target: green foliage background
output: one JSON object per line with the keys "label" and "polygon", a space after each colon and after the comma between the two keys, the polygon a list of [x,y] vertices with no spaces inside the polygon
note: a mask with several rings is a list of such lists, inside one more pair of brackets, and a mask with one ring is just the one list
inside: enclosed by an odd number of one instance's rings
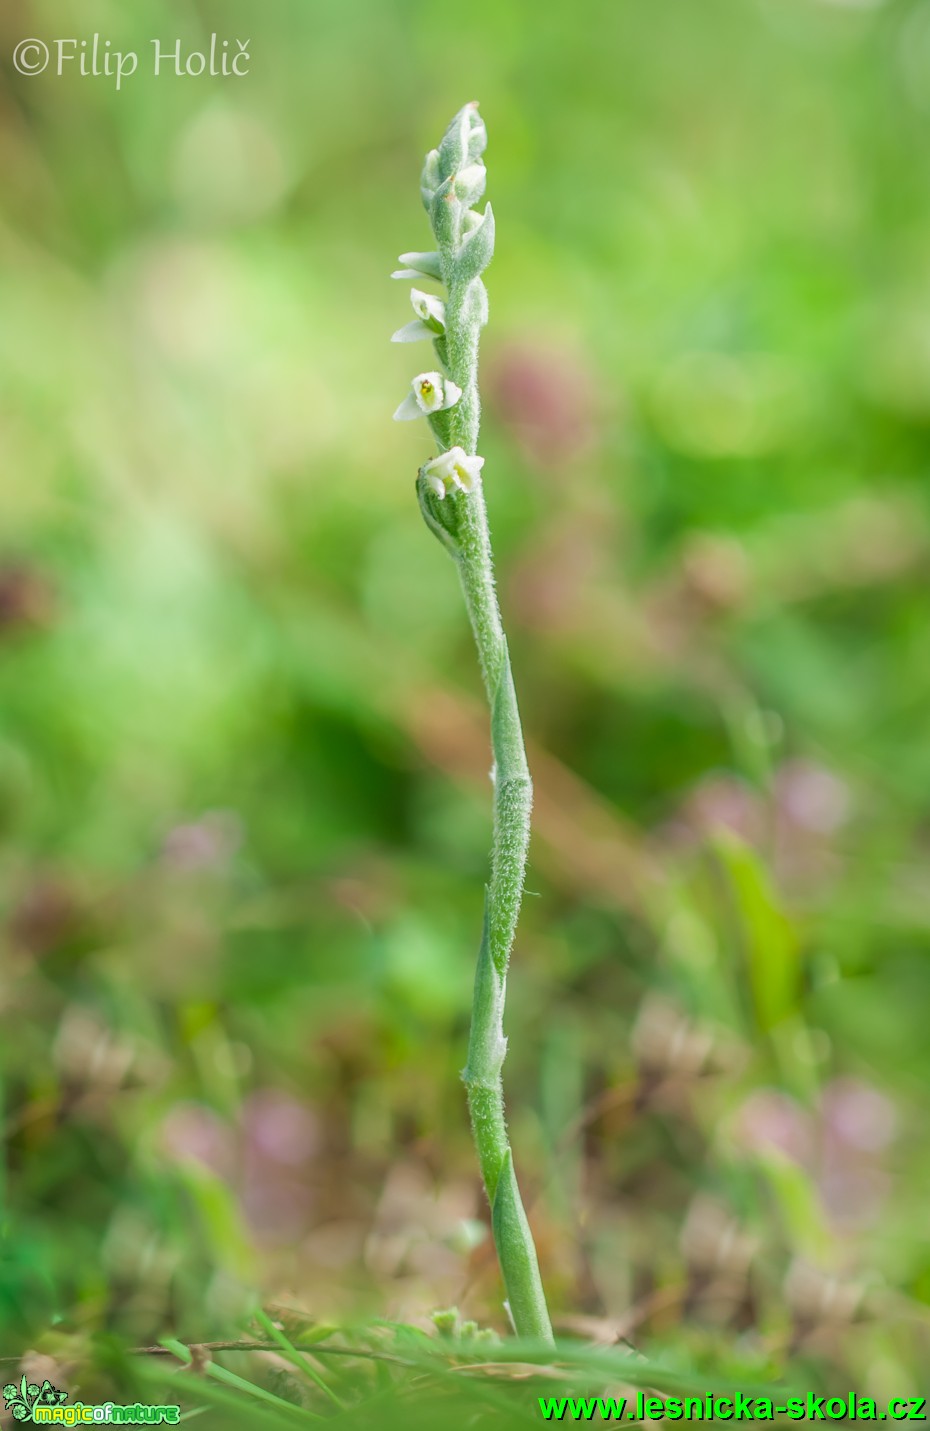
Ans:
{"label": "green foliage background", "polygon": [[[489,841],[486,743],[477,671],[453,571],[419,519],[412,482],[429,434],[389,420],[421,353],[386,341],[409,316],[405,287],[387,281],[397,253],[428,245],[416,187],[421,157],[463,101],[481,100],[498,237],[483,365],[485,474],[504,610],[539,795],[530,891],[511,977],[507,1077],[512,1136],[556,1313],[584,1335],[623,1332],[672,1366],[778,1375],[788,1366],[877,1395],[917,1392],[927,1360],[930,675],[928,443],[930,420],[930,11],[918,0],[665,0],[547,7],[524,0],[101,4],[49,2],[4,6],[0,218],[0,995],[4,1123],[2,1318],[8,1351],[107,1332],[128,1343],[235,1335],[254,1291],[327,1321],[389,1315],[417,1323],[445,1302],[504,1330],[459,1078]],[[141,55],[136,76],[15,75],[9,56],[21,37],[93,36]],[[152,39],[202,50],[212,33],[249,40],[248,78],[152,76]]]}

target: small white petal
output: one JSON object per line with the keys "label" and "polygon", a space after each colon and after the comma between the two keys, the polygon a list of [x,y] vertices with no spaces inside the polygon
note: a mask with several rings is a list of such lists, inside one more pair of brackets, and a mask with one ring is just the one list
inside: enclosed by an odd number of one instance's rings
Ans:
{"label": "small white petal", "polygon": [[411,251],[403,253],[399,256],[399,262],[407,268],[415,270],[417,276],[425,277],[440,280],[442,275],[440,256],[438,251]]}
{"label": "small white petal", "polygon": [[394,421],[406,421],[415,419],[420,417],[422,411],[413,393],[409,393],[394,413]]}
{"label": "small white petal", "polygon": [[446,379],[444,387],[444,399],[441,406],[445,409],[452,407],[458,402],[462,395],[462,390],[450,380]]}
{"label": "small white petal", "polygon": [[418,319],[405,325],[391,336],[391,341],[397,343],[407,343],[419,341],[425,339],[431,339],[437,335],[422,321]]}

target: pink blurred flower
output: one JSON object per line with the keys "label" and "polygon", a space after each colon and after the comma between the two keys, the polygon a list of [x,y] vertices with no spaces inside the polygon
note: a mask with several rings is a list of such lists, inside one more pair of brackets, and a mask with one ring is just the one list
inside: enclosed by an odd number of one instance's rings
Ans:
{"label": "pink blurred flower", "polygon": [[251,1094],[244,1104],[241,1117],[242,1141],[241,1196],[244,1211],[250,1225],[259,1238],[268,1243],[286,1243],[306,1232],[313,1203],[311,1180],[313,1158],[319,1146],[320,1136],[316,1117],[306,1105],[284,1092],[273,1089],[261,1089]]}
{"label": "pink blurred flower", "polygon": [[230,810],[205,811],[196,821],[179,824],[169,831],[163,843],[162,856],[166,864],[179,870],[190,871],[214,868],[226,864],[240,847],[242,837],[241,824],[237,816]]}
{"label": "pink blurred flower", "polygon": [[319,1144],[319,1132],[316,1117],[309,1108],[289,1095],[272,1089],[254,1091],[246,1100],[242,1112],[242,1127],[248,1149],[261,1157],[290,1166],[301,1166],[312,1156]]}
{"label": "pink blurred flower", "polygon": [[895,1135],[897,1124],[897,1114],[892,1102],[871,1085],[855,1078],[837,1078],[825,1087],[822,1102],[823,1114],[827,1136],[840,1145],[866,1153],[879,1154],[889,1146]]}
{"label": "pink blurred flower", "polygon": [[162,1146],[169,1157],[180,1162],[191,1158],[200,1162],[224,1179],[231,1179],[236,1161],[236,1132],[210,1108],[196,1102],[180,1102],[170,1109],[162,1124],[161,1137]]}
{"label": "pink blurred flower", "polygon": [[891,1191],[892,1181],[883,1159],[893,1140],[897,1125],[897,1112],[889,1099],[868,1082],[842,1076],[824,1086],[818,1109],[809,1111],[778,1090],[762,1089],[750,1094],[737,1115],[735,1132],[738,1143],[748,1152],[777,1148],[804,1169],[816,1186],[825,1214],[838,1229],[864,1228],[876,1223]]}
{"label": "pink blurred flower", "polygon": [[504,350],[493,363],[488,387],[489,401],[494,407],[501,422],[508,427],[528,458],[540,466],[555,467],[582,452],[590,445],[595,433],[595,394],[592,389],[591,371],[565,350],[513,345]]}
{"label": "pink blurred flower", "polygon": [[810,1166],[813,1159],[817,1131],[814,1117],[792,1098],[776,1089],[764,1088],[751,1093],[740,1110],[737,1122],[737,1138],[744,1147],[761,1152],[771,1148],[782,1153],[801,1166]]}

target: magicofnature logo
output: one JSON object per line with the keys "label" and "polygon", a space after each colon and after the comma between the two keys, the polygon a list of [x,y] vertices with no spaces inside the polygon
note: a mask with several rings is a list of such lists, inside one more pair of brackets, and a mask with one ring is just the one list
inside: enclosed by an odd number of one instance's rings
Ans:
{"label": "magicofnature logo", "polygon": [[180,1405],[144,1405],[140,1403],[129,1405],[119,1405],[109,1402],[102,1405],[86,1405],[79,1401],[67,1406],[68,1393],[61,1391],[46,1380],[41,1387],[34,1383],[28,1383],[25,1374],[18,1386],[12,1382],[3,1388],[6,1407],[19,1422],[48,1423],[70,1426],[98,1423],[110,1425],[133,1425],[178,1424],[180,1420]]}
{"label": "magicofnature logo", "polygon": [[41,1386],[35,1383],[28,1383],[25,1373],[19,1385],[11,1383],[2,1388],[6,1407],[17,1421],[34,1421],[33,1411],[38,1406],[52,1408],[61,1406],[68,1398],[68,1394],[55,1387],[46,1379]]}

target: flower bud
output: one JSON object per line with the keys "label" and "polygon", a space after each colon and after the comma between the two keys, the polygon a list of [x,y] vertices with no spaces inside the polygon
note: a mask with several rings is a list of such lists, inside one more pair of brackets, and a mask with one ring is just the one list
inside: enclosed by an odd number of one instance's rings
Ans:
{"label": "flower bud", "polygon": [[470,131],[467,149],[467,158],[471,163],[480,158],[487,146],[487,128],[476,107],[470,108]]}
{"label": "flower bud", "polygon": [[439,147],[439,163],[442,176],[450,176],[465,165],[476,160],[486,147],[487,137],[486,128],[478,113],[476,104],[471,103],[458,112],[448,127]]}
{"label": "flower bud", "polygon": [[397,409],[393,419],[399,421],[411,420],[423,415],[430,415],[453,406],[461,398],[461,389],[449,379],[437,372],[426,372],[418,375],[411,382],[411,391]]}
{"label": "flower bud", "polygon": [[455,115],[446,130],[439,147],[439,159],[440,169],[444,177],[452,176],[467,160],[470,125],[467,108],[463,108]]}
{"label": "flower bud", "polygon": [[433,149],[427,154],[421,176],[420,183],[421,197],[425,208],[429,211],[432,200],[437,189],[442,181],[439,150]]}
{"label": "flower bud", "polygon": [[489,202],[477,225],[466,232],[455,253],[455,270],[458,280],[468,281],[480,275],[490,262],[494,251],[495,230],[493,212]]}
{"label": "flower bud", "polygon": [[483,162],[479,161],[463,168],[457,172],[453,179],[453,187],[456,198],[470,207],[482,197],[486,186],[486,169]]}
{"label": "flower bud", "polygon": [[431,224],[440,250],[447,250],[455,241],[456,216],[458,212],[458,207],[455,201],[454,178],[446,178],[433,195],[429,210]]}
{"label": "flower bud", "polygon": [[422,279],[426,278],[440,280],[442,276],[439,252],[418,252],[414,251],[401,254],[398,261],[406,266],[393,272],[391,277],[397,279]]}

